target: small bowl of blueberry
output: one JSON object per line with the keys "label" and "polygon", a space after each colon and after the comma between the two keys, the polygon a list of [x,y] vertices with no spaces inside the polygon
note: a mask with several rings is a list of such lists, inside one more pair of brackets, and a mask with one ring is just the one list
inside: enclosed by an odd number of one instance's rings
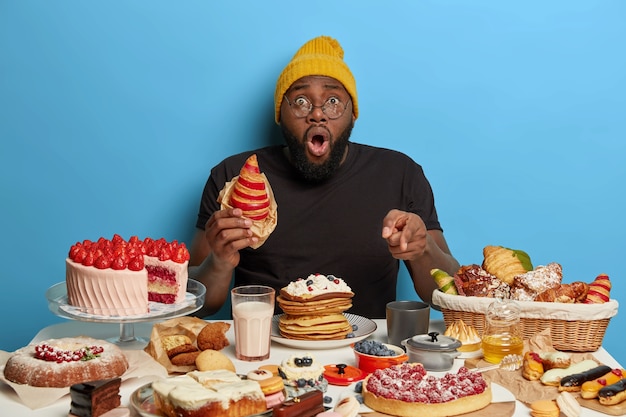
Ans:
{"label": "small bowl of blueberry", "polygon": [[379,369],[384,369],[394,365],[402,364],[408,360],[408,356],[402,348],[397,346],[392,345],[373,340],[362,340],[352,345],[355,356],[356,366],[364,372],[371,373]]}

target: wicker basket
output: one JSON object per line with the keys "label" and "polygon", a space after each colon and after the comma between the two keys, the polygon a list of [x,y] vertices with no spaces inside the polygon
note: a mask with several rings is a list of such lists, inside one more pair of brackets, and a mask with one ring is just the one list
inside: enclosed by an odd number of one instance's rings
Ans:
{"label": "wicker basket", "polygon": [[[522,311],[521,316],[521,328],[524,339],[529,339],[545,329],[549,329],[554,348],[558,350],[580,352],[592,352],[600,348],[610,319],[617,314],[618,303],[615,299],[603,304],[576,304],[518,301]],[[446,327],[457,320],[463,320],[466,324],[474,326],[481,336],[485,325],[485,312],[493,299],[485,297],[469,297],[457,295],[450,295],[435,289],[433,293],[433,304],[441,308]]]}

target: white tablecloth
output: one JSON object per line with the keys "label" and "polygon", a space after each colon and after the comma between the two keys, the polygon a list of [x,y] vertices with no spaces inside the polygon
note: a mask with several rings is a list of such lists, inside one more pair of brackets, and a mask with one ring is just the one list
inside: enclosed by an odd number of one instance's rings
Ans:
{"label": "white tablecloth", "polygon": [[[44,328],[33,338],[33,342],[54,338],[86,335],[101,339],[116,338],[120,333],[120,326],[116,324],[96,323],[69,321]],[[70,406],[69,394],[52,405],[38,410],[32,410],[20,403],[19,399],[12,389],[4,383],[0,383],[0,408],[2,415],[14,417],[27,416],[40,417],[67,417]],[[232,344],[222,351],[232,358],[238,373],[244,374],[257,368],[262,364],[278,364],[285,358],[293,354],[295,349],[272,342],[270,359],[262,362],[247,362],[234,359],[234,332],[232,326],[227,335]],[[354,366],[354,357],[350,346],[331,350],[314,350],[310,351],[320,363],[325,364],[345,363]],[[127,380],[123,383],[121,388],[122,404],[130,407],[129,402],[130,395],[146,381]],[[607,365],[614,368],[621,367],[613,357],[601,347],[594,355],[598,360]],[[332,397],[335,401],[342,396],[347,395],[353,390],[353,386],[341,387],[330,385],[326,395]],[[153,323],[134,323],[133,328],[136,337],[149,338]],[[376,340],[386,342],[386,325],[384,320],[374,320],[378,327],[371,337]],[[517,401],[514,417],[530,416],[529,409],[523,404]],[[607,417],[603,414],[583,408],[582,417]],[[431,324],[431,329],[443,333],[443,322],[434,320]],[[453,370],[458,369],[464,361],[456,358]],[[141,344],[134,343],[127,346],[133,348],[141,348]],[[498,400],[496,392],[494,401]]]}

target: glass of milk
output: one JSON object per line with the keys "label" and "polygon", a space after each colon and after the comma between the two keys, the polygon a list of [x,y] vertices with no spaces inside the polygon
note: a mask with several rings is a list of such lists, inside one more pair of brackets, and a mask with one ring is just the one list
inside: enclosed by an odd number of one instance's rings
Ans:
{"label": "glass of milk", "polygon": [[275,291],[272,287],[254,285],[234,287],[231,292],[232,312],[234,324],[236,357],[241,360],[250,361],[258,361],[268,359],[270,352],[272,318],[274,313]]}

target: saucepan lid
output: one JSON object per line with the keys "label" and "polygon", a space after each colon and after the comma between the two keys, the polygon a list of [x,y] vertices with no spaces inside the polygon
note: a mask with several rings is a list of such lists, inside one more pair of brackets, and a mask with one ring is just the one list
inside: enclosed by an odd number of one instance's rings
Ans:
{"label": "saucepan lid", "polygon": [[443,335],[441,335],[437,332],[429,332],[431,333],[413,336],[413,337],[406,340],[406,344],[411,347],[417,349],[429,351],[454,351],[463,344],[458,339]]}

